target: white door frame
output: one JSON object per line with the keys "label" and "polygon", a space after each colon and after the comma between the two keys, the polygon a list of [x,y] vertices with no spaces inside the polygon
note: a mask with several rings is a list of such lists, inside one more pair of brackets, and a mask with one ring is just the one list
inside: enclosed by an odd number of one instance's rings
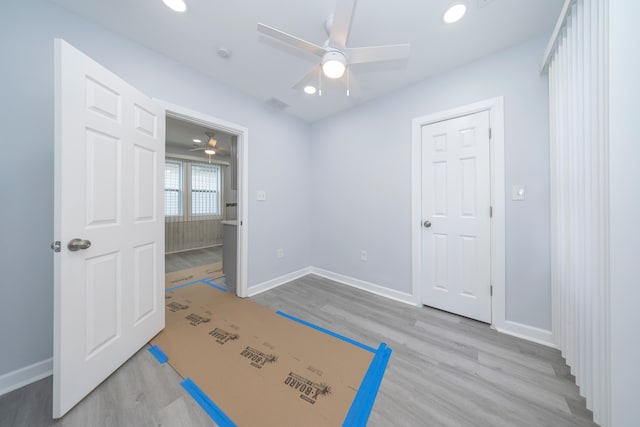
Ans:
{"label": "white door frame", "polygon": [[491,132],[490,151],[491,174],[490,175],[492,216],[491,221],[491,283],[493,287],[492,302],[492,327],[501,328],[505,322],[505,245],[505,177],[504,154],[504,101],[502,96],[412,119],[412,205],[411,220],[412,258],[412,290],[414,298],[420,304],[424,303],[422,289],[423,276],[422,269],[422,216],[421,211],[422,189],[422,126],[450,119],[483,111],[489,111],[489,116]]}
{"label": "white door frame", "polygon": [[248,128],[231,122],[158,99],[153,100],[165,108],[166,116],[207,127],[214,128],[229,134],[237,136],[238,194],[238,208],[237,263],[236,292],[238,296],[243,298],[248,296],[248,210],[249,203],[248,196]]}

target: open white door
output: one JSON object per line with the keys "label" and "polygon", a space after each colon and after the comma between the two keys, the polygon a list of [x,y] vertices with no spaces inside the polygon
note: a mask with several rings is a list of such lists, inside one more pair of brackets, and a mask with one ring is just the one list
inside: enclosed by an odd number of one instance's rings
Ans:
{"label": "open white door", "polygon": [[491,324],[491,264],[490,181],[489,111],[477,113],[422,126],[422,163],[423,273],[423,304],[486,322]]}
{"label": "open white door", "polygon": [[163,176],[165,141],[165,113],[163,108],[118,77],[62,40],[55,40],[55,140],[55,240],[60,242],[60,252],[54,254],[54,344],[53,417],[60,418],[120,366],[164,327],[164,255]]}

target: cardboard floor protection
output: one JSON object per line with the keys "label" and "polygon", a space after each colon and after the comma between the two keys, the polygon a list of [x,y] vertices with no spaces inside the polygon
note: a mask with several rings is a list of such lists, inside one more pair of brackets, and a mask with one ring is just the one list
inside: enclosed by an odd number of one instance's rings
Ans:
{"label": "cardboard floor protection", "polygon": [[224,275],[222,266],[222,262],[218,262],[183,270],[182,270],[171,273],[165,274],[165,287],[166,289],[200,280],[205,278],[212,279],[220,278]]}
{"label": "cardboard floor protection", "polygon": [[[349,340],[313,326],[301,323],[253,302],[212,287],[210,282],[205,281],[168,290],[166,294],[166,328],[151,341],[152,345],[167,357],[170,364],[186,380],[183,385],[220,426],[320,426],[365,425],[391,351],[383,343],[378,350]],[[197,397],[204,394],[204,403]],[[211,412],[220,413],[218,418]]]}

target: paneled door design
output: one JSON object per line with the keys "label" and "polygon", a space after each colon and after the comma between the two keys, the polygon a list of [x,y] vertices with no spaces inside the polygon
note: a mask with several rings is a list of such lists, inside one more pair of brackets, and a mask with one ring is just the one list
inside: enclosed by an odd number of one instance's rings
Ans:
{"label": "paneled door design", "polygon": [[490,157],[489,112],[485,111],[423,126],[421,138],[422,150],[422,235],[423,271],[422,298],[423,304],[489,323],[491,322],[491,304],[490,179]]}
{"label": "paneled door design", "polygon": [[163,177],[165,141],[165,111],[149,98],[62,40],[55,40],[55,47],[55,220],[54,265],[54,364],[53,417],[60,418],[137,351],[164,327],[164,258]]}

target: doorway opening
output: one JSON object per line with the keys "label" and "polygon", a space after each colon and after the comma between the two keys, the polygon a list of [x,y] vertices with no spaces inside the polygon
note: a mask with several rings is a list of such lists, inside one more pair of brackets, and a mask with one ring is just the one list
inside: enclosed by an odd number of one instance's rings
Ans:
{"label": "doorway opening", "polygon": [[157,100],[166,110],[165,205],[165,271],[167,278],[185,271],[215,280],[216,284],[226,287],[240,297],[247,296],[246,272],[247,234],[247,190],[246,149],[248,133],[246,128],[178,106]]}

